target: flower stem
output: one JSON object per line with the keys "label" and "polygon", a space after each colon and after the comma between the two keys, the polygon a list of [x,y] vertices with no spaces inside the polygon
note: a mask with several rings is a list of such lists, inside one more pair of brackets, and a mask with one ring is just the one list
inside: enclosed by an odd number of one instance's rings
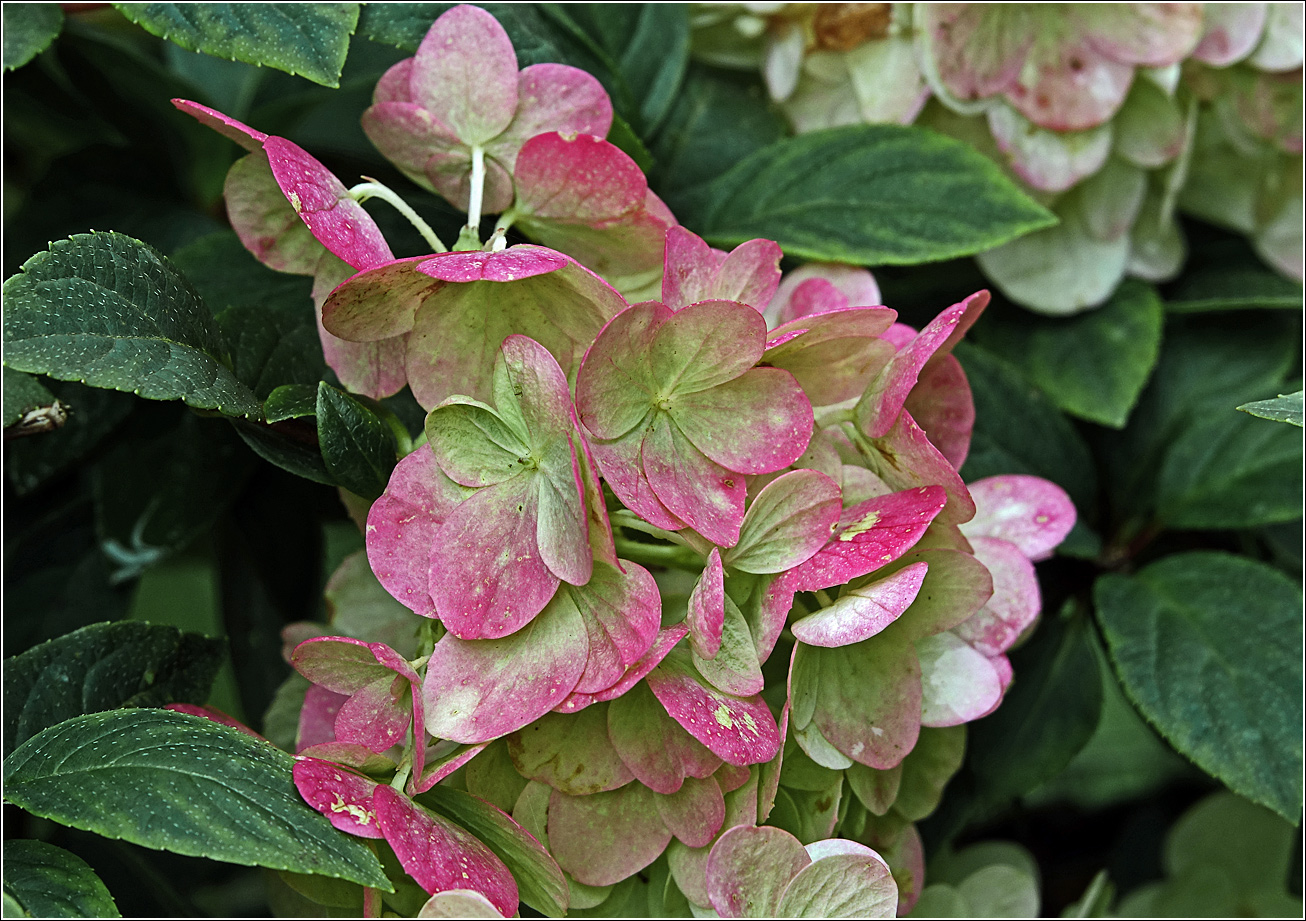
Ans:
{"label": "flower stem", "polygon": [[471,150],[471,170],[469,196],[467,228],[474,232],[479,233],[483,200],[483,191],[485,176],[484,150],[479,146],[473,146]]}
{"label": "flower stem", "polygon": [[678,533],[659,528],[647,522],[628,510],[620,509],[609,514],[611,523],[615,526],[634,530],[692,549],[691,545]]}
{"label": "flower stem", "polygon": [[698,573],[702,568],[702,560],[692,551],[684,548],[662,544],[652,544],[620,538],[615,538],[616,551],[620,557],[637,563],[675,568]]}
{"label": "flower stem", "polygon": [[434,252],[443,253],[448,251],[446,247],[427,223],[401,198],[385,185],[367,177],[362,177],[368,180],[349,189],[349,195],[361,204],[371,198],[378,198],[390,204],[397,210],[414,226]]}

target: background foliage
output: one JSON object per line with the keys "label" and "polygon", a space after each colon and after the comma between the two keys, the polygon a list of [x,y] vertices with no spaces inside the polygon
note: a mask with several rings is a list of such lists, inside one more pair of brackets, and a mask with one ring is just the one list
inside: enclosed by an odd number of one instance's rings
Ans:
{"label": "background foliage", "polygon": [[[422,413],[406,392],[377,406],[344,394],[320,358],[306,280],[260,267],[226,228],[219,195],[236,147],[172,109],[170,97],[194,98],[311,150],[340,176],[372,175],[406,196],[416,190],[370,147],[357,124],[378,76],[409,52],[446,4],[128,4],[66,15],[51,4],[4,5],[5,245],[5,295],[4,425],[57,399],[69,416],[58,430],[5,442],[4,655],[6,837],[5,854],[5,901],[34,914],[105,914],[109,892],[123,914],[260,912],[265,905],[263,874],[216,861],[386,885],[379,864],[296,799],[284,764],[232,729],[146,708],[174,699],[209,703],[276,738],[283,625],[321,616],[325,576],[362,543],[335,486],[371,500],[386,484],[397,438],[420,432]],[[1073,497],[1081,521],[1056,558],[1040,566],[1045,620],[1013,660],[1018,678],[1000,711],[972,726],[965,763],[921,833],[957,899],[981,899],[983,887],[945,857],[971,841],[1003,836],[1021,842],[1038,859],[1044,911],[1057,912],[1082,896],[1099,869],[1138,912],[1179,897],[1171,881],[1209,857],[1176,858],[1164,835],[1183,810],[1221,785],[1297,824],[1302,814],[1301,413],[1275,398],[1301,389],[1301,289],[1259,264],[1241,238],[1189,221],[1193,253],[1186,275],[1164,286],[1127,282],[1102,309],[1065,319],[1035,316],[998,298],[958,353],[975,393],[977,427],[964,478],[1027,472],[1056,481]],[[985,284],[970,256],[1049,222],[1049,215],[1013,187],[986,181],[989,163],[960,144],[919,129],[852,127],[793,138],[757,80],[692,62],[683,5],[487,4],[510,33],[522,64],[560,61],[590,70],[610,92],[618,117],[610,137],[648,171],[651,186],[686,225],[721,247],[762,235],[779,241],[791,259],[830,259],[872,266],[889,305],[914,324]],[[202,816],[195,808],[209,784],[257,789],[266,817]],[[77,759],[110,757],[118,746],[151,770],[87,781]],[[175,802],[181,836],[141,827],[135,804],[152,797]],[[428,195],[408,197],[444,238],[454,238],[460,217]],[[400,256],[425,251],[409,226],[382,209],[375,215]],[[174,753],[189,745],[200,761],[241,766],[235,774],[179,776]],[[130,280],[144,274],[169,293],[162,314]],[[249,823],[267,825],[266,853],[250,850]],[[294,822],[307,856],[292,852],[283,822]],[[949,210],[920,218],[914,207],[941,200]],[[51,326],[42,303],[66,303]],[[1250,876],[1225,866],[1236,888]]]}

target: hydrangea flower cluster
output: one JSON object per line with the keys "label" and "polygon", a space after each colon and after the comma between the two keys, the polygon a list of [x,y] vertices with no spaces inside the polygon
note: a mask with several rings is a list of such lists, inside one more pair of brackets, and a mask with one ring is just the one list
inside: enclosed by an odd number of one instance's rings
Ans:
{"label": "hydrangea flower cluster", "polygon": [[982,269],[1010,299],[1041,312],[1067,314],[1102,304],[1127,274],[1157,282],[1177,275],[1187,250],[1175,216],[1178,209],[1246,234],[1264,260],[1283,274],[1302,280],[1302,6],[1294,3],[964,4],[744,4],[699,6],[696,50],[713,63],[761,68],[773,99],[781,103],[799,132],[858,122],[920,124],[961,139],[998,162],[1057,214],[1061,223],[978,256]]}
{"label": "hydrangea flower cluster", "polygon": [[[394,193],[372,181],[349,189],[304,150],[189,101],[176,105],[249,149],[227,177],[228,212],[244,244],[269,267],[312,275],[326,359],[349,389],[379,399],[407,386],[427,412],[425,431],[366,514],[366,560],[350,558],[328,588],[338,634],[299,624],[287,631],[289,662],[311,683],[300,714],[295,779],[302,796],[344,832],[385,842],[437,912],[513,915],[519,888],[501,856],[426,799],[437,784],[453,784],[497,806],[503,831],[556,868],[574,907],[585,907],[664,856],[670,877],[690,904],[728,916],[830,913],[836,897],[868,917],[905,911],[922,887],[923,858],[915,828],[960,762],[963,725],[996,709],[1013,677],[1005,652],[1035,623],[1041,605],[1032,563],[1049,555],[1073,525],[1074,508],[1059,487],[1034,477],[1000,476],[968,486],[960,478],[975,415],[969,386],[951,350],[989,302],[979,291],[917,330],[898,323],[865,270],[809,265],[781,279],[779,246],[759,239],[722,253],[676,223],[629,158],[600,137],[612,120],[608,98],[590,76],[556,64],[517,70],[510,42],[488,12],[462,5],[441,15],[413,58],[387,72],[364,119],[367,133],[407,176],[469,211],[469,223],[451,252],[423,225],[432,253],[396,259],[360,201],[379,196],[412,215]],[[480,211],[502,213],[488,242],[478,239]],[[545,244],[505,245],[509,226]],[[629,303],[630,285],[657,290],[658,299]]]}

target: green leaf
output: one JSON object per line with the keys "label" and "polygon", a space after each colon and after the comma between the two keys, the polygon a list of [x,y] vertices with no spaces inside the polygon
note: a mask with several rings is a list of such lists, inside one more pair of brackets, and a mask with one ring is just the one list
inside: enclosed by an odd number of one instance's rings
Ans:
{"label": "green leaf", "polygon": [[437,785],[417,797],[418,801],[467,829],[495,853],[509,869],[518,885],[521,900],[543,914],[553,917],[566,915],[568,906],[567,882],[556,862],[540,844],[499,809],[472,795],[446,786]]}
{"label": "green leaf", "polygon": [[1250,253],[1234,252],[1248,248],[1239,241],[1236,245],[1217,248],[1211,255],[1194,252],[1186,270],[1168,291],[1165,308],[1170,313],[1187,313],[1264,308],[1300,310],[1303,302],[1302,286],[1268,269]]}
{"label": "green leaf", "polygon": [[4,671],[4,752],[8,752],[42,730],[79,715],[129,706],[152,707],[176,702],[204,704],[226,651],[223,641],[169,627],[126,621],[94,624],[35,647],[6,661]]}
{"label": "green leaf", "polygon": [[1280,394],[1275,399],[1252,402],[1238,406],[1237,409],[1259,418],[1292,424],[1299,428],[1303,428],[1303,390],[1290,394]]}
{"label": "green leaf", "polygon": [[187,49],[221,58],[270,67],[304,77],[324,86],[337,87],[359,14],[358,3],[214,3],[192,4],[168,3],[114,3],[115,8],[145,30]]}
{"label": "green leaf", "polygon": [[685,225],[699,227],[712,190],[711,182],[751,154],[787,136],[787,125],[783,115],[770,103],[763,85],[756,79],[691,64],[681,90],[651,146],[655,164],[649,175],[650,184]]}
{"label": "green leaf", "polygon": [[7,428],[18,420],[26,413],[39,407],[53,405],[56,397],[35,377],[14,370],[3,374],[3,426]]}
{"label": "green leaf", "polygon": [[233,231],[227,230],[205,236],[179,250],[169,257],[173,265],[183,273],[213,313],[220,316],[227,308],[257,306],[270,310],[308,313],[312,319],[312,280],[306,277],[275,271],[261,264],[245,248]]}
{"label": "green leaf", "polygon": [[687,8],[681,4],[548,4],[541,7],[546,18],[560,27],[554,42],[567,53],[567,62],[592,72],[611,93],[614,106],[644,137],[650,136],[665,118],[677,94],[688,62],[690,29]]}
{"label": "green leaf", "polygon": [[4,795],[8,801],[36,815],[63,824],[146,847],[244,865],[337,877],[388,891],[391,887],[374,855],[363,842],[338,831],[298,795],[292,776],[294,757],[239,730],[196,716],[164,710],[131,709],[84,715],[51,727],[19,746],[4,762]]}
{"label": "green leaf", "polygon": [[280,468],[306,479],[332,486],[338,485],[326,466],[317,443],[317,436],[312,424],[292,419],[272,425],[264,425],[233,419],[232,422],[241,438],[258,456]]}
{"label": "green leaf", "polygon": [[717,246],[732,246],[757,237],[777,240],[788,256],[871,265],[917,264],[977,253],[1054,223],[1053,215],[1032,201],[990,161],[964,144],[921,128],[886,125],[857,125],[817,131],[780,141],[759,151],[713,182],[702,234]]}
{"label": "green leaf", "polygon": [[267,422],[273,423],[316,415],[318,385],[306,384],[288,384],[276,387],[269,395],[264,404],[264,412]]}
{"label": "green leaf", "polygon": [[997,474],[1018,473],[1041,476],[1062,485],[1080,510],[1094,508],[1097,489],[1095,468],[1089,451],[1080,435],[1048,398],[1009,364],[971,343],[962,343],[954,350],[965,370],[975,399],[976,419],[969,455],[961,471],[966,482]]}
{"label": "green leaf", "polygon": [[159,252],[141,242],[117,233],[89,233],[58,241],[26,262],[21,272],[4,282],[5,364],[18,370],[45,374],[62,380],[78,380],[92,386],[131,392],[148,399],[181,400],[198,409],[216,409],[228,415],[258,417],[261,403],[223,364],[224,343],[216,323],[191,285]]}
{"label": "green leaf", "polygon": [[5,843],[3,878],[5,894],[14,898],[29,916],[72,918],[95,917],[122,917],[111,894],[90,866],[79,857],[59,847],[37,840],[12,840]]}
{"label": "green leaf", "polygon": [[1062,319],[1029,315],[1028,311],[989,311],[975,329],[975,340],[998,357],[1008,361],[1067,413],[1116,428],[1123,428],[1159,356],[1163,321],[1163,307],[1153,288],[1132,279],[1121,285],[1107,303],[1095,310]]}
{"label": "green leaf", "polygon": [[317,395],[317,412],[318,436],[323,460],[328,471],[344,488],[373,501],[384,491],[396,462],[396,447],[393,435],[388,426],[373,412],[355,398],[321,381]]}
{"label": "green leaf", "polygon": [[132,579],[151,566],[183,548],[208,529],[236,498],[257,463],[219,419],[204,419],[186,412],[177,425],[154,437],[124,440],[101,460],[92,471],[98,527],[104,551],[117,567],[116,580]]}
{"label": "green leaf", "polygon": [[[357,33],[374,41],[392,45],[413,54],[435,19],[457,3],[367,3],[362,6]],[[476,3],[494,15],[507,32],[517,54],[519,67],[546,62],[568,63],[554,43],[555,29],[542,18],[535,4],[505,3]]]}
{"label": "green leaf", "polygon": [[1174,318],[1169,322],[1161,358],[1126,430],[1105,438],[1104,466],[1114,494],[1113,501],[1120,518],[1152,519],[1172,528],[1238,528],[1291,520],[1301,517],[1301,433],[1288,426],[1270,426],[1233,410],[1240,404],[1289,389],[1286,378],[1296,357],[1300,328],[1286,317],[1265,313],[1249,315],[1235,326],[1212,318]]}
{"label": "green leaf", "polygon": [[1109,573],[1098,580],[1093,591],[1098,619],[1123,688],[1141,712],[1180,752],[1241,795],[1269,807],[1295,824],[1302,809],[1302,595],[1297,585],[1267,565],[1223,552],[1196,551],[1169,556],[1129,576]]}
{"label": "green leaf", "polygon": [[6,71],[21,67],[50,45],[62,29],[64,18],[61,6],[51,3],[5,3],[3,7],[3,66]]}

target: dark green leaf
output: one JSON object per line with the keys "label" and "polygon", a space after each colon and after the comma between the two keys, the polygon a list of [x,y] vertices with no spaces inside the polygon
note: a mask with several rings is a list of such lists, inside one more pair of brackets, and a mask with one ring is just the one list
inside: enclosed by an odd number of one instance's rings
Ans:
{"label": "dark green leaf", "polygon": [[317,437],[313,425],[298,419],[289,419],[285,421],[267,425],[251,423],[243,420],[231,420],[242,440],[261,458],[293,474],[317,482],[334,486],[337,482],[325,465],[317,443]]}
{"label": "dark green leaf", "polygon": [[1283,391],[1297,351],[1298,328],[1280,315],[1251,314],[1235,326],[1206,317],[1170,320],[1160,361],[1125,431],[1106,438],[1104,460],[1118,515],[1136,518],[1154,517],[1175,528],[1233,528],[1291,520],[1301,516],[1301,433],[1289,426],[1271,426],[1234,410],[1240,404]]}
{"label": "dark green leaf", "polygon": [[699,227],[712,188],[710,183],[756,151],[777,141],[788,133],[785,117],[772,106],[760,81],[698,65],[691,65],[681,91],[651,147],[656,163],[650,175],[650,184],[685,224]]}
{"label": "dark green leaf", "polygon": [[231,307],[217,317],[231,347],[233,370],[237,378],[262,399],[284,384],[315,385],[325,374],[325,363],[311,303],[306,300],[301,312],[279,311],[256,305]]}
{"label": "dark green leaf", "polygon": [[45,384],[65,408],[67,419],[63,426],[38,438],[21,439],[7,446],[6,472],[18,495],[27,494],[64,471],[91,452],[104,438],[118,428],[138,403],[129,395],[85,386],[74,382],[46,380]]}
{"label": "dark green leaf", "polygon": [[444,786],[438,785],[418,797],[419,801],[467,829],[495,853],[511,871],[518,885],[521,901],[548,916],[561,916],[567,913],[568,903],[567,883],[560,868],[544,848],[497,808],[470,794]]}
{"label": "dark green leaf", "polygon": [[72,918],[97,917],[121,917],[111,894],[90,866],[79,857],[57,846],[36,840],[12,840],[5,843],[3,876],[4,892],[15,899],[30,916]]}
{"label": "dark green leaf", "polygon": [[653,158],[641,139],[624,119],[614,114],[613,122],[608,135],[607,140],[628,155],[642,171],[647,173],[653,165]]}
{"label": "dark green leaf", "polygon": [[273,423],[316,415],[318,385],[306,384],[288,384],[276,387],[269,395],[264,404],[265,417],[269,423]]}
{"label": "dark green leaf", "polygon": [[872,265],[931,262],[977,253],[1056,222],[1053,215],[1030,199],[988,159],[961,143],[922,128],[885,125],[858,125],[816,131],[776,143],[755,153],[713,183],[702,234],[717,245],[730,246],[758,237],[776,240],[789,256]]}
{"label": "dark green leaf", "polygon": [[49,407],[55,402],[55,398],[42,382],[33,376],[14,371],[3,373],[3,426],[7,428],[28,412],[39,407]]}
{"label": "dark green leaf", "polygon": [[988,312],[975,331],[975,340],[994,354],[1012,364],[1065,411],[1076,416],[1116,428],[1123,427],[1159,356],[1163,315],[1162,305],[1154,290],[1142,282],[1126,281],[1106,303],[1097,309],[1064,319],[1033,316],[1026,311]]}
{"label": "dark green leaf", "polygon": [[3,7],[3,66],[5,70],[12,70],[24,65],[51,44],[61,31],[64,20],[63,12],[59,5],[51,3],[5,3]]}
{"label": "dark green leaf", "polygon": [[272,270],[261,264],[243,246],[234,232],[227,230],[205,236],[174,253],[169,259],[186,277],[212,312],[219,317],[229,308],[259,306],[270,312],[283,311],[297,314],[307,313],[312,320],[311,279]]}
{"label": "dark green leaf", "polygon": [[151,439],[138,438],[122,442],[93,471],[98,525],[104,551],[116,565],[119,579],[133,578],[152,565],[184,547],[207,530],[235,498],[254,467],[254,461],[219,419],[203,419],[187,412],[176,426]]}
{"label": "dark green leaf", "polygon": [[1196,551],[1167,557],[1130,576],[1110,573],[1097,580],[1094,595],[1098,618],[1123,687],[1143,715],[1181,752],[1240,794],[1271,808],[1295,824],[1302,810],[1302,594],[1293,582],[1269,566],[1224,552]]}
{"label": "dark green leaf", "polygon": [[198,409],[217,409],[231,416],[259,416],[262,404],[220,360],[225,350],[218,326],[189,282],[158,251],[132,238],[113,233],[89,233],[58,242],[25,262],[23,270],[3,284],[6,366],[99,387],[132,392],[148,399],[181,400]]}
{"label": "dark green leaf", "polygon": [[396,462],[396,445],[391,430],[376,414],[350,395],[322,381],[317,392],[317,412],[318,434],[322,457],[328,471],[345,488],[367,499],[376,499],[384,491]]}
{"label": "dark green leaf", "polygon": [[1253,258],[1231,260],[1191,260],[1190,266],[1168,292],[1165,309],[1173,313],[1184,313],[1261,308],[1300,310],[1303,302],[1303,291],[1300,285],[1275,273]]}
{"label": "dark green leaf", "polygon": [[[359,34],[375,41],[392,45],[413,54],[435,19],[457,3],[367,3],[362,6],[358,27]],[[504,28],[513,44],[517,54],[519,67],[546,62],[564,62],[563,57],[553,42],[554,28],[543,20],[534,4],[504,3],[476,3],[492,13]]]}
{"label": "dark green leaf", "polygon": [[1280,394],[1275,399],[1252,402],[1238,406],[1237,408],[1259,418],[1288,423],[1302,429],[1304,411],[1302,390],[1291,394]]}
{"label": "dark green leaf", "polygon": [[168,3],[114,3],[115,7],[132,21],[152,33],[192,51],[273,68],[305,77],[324,86],[337,87],[360,11],[357,3],[214,3],[192,4]]}
{"label": "dark green leaf", "polygon": [[[601,51],[602,69],[586,67],[607,87],[620,111],[645,138],[654,133],[668,113],[683,79],[689,56],[689,15],[684,4],[658,3],[629,4],[603,3],[566,5],[548,4],[543,9],[554,22],[565,22],[564,34],[574,34],[573,29],[581,30],[592,48]],[[567,63],[585,67],[585,60],[568,59]]]}
{"label": "dark green leaf", "polygon": [[292,776],[294,757],[241,731],[201,717],[164,710],[130,709],[81,716],[42,731],[10,754],[4,764],[4,798],[31,813],[67,825],[147,847],[238,864],[330,876],[388,890],[390,886],[376,858],[363,842],[338,831],[298,795]]}
{"label": "dark green leaf", "polygon": [[76,716],[126,706],[151,707],[175,702],[204,704],[224,654],[224,642],[170,627],[128,622],[94,624],[40,645],[6,661],[4,671],[4,749],[6,753],[40,731]]}
{"label": "dark green leaf", "polygon": [[1037,475],[1056,482],[1066,490],[1081,511],[1093,508],[1096,494],[1096,475],[1090,454],[1080,435],[1055,406],[1013,367],[985,350],[963,342],[955,351],[965,370],[974,395],[976,419],[969,455],[962,469],[963,478],[969,482],[992,475],[1014,473]]}

